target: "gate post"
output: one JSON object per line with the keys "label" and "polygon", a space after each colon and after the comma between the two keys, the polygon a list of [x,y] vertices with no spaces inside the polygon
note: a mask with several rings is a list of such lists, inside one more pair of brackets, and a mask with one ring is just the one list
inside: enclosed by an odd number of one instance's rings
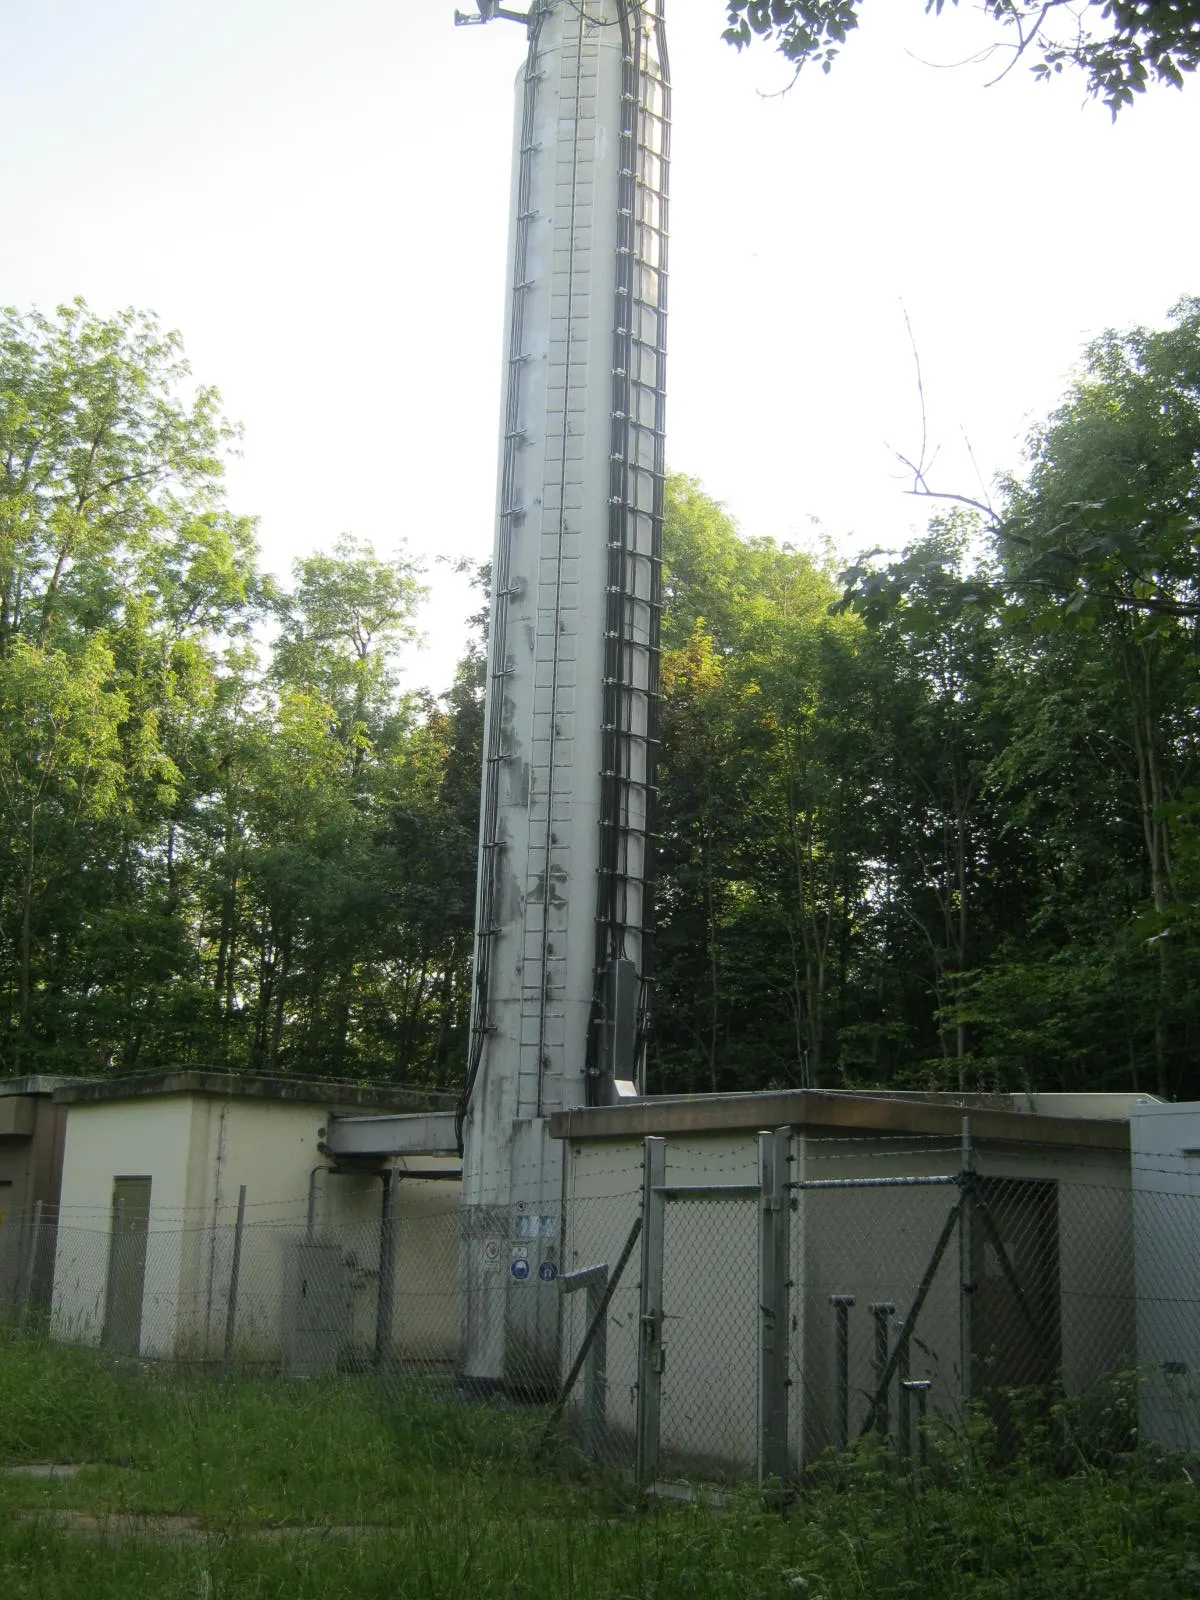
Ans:
{"label": "gate post", "polygon": [[961,1208],[959,1218],[960,1353],[960,1389],[964,1405],[972,1398],[974,1349],[973,1326],[973,1296],[976,1287],[973,1275],[972,1211],[975,1165],[969,1116],[962,1119],[961,1142]]}
{"label": "gate post", "polygon": [[663,1331],[663,1263],[665,1232],[665,1138],[649,1136],[644,1139],[641,1260],[641,1279],[639,1293],[639,1348],[636,1420],[636,1482],[643,1487],[655,1479],[658,1464],[662,1375],[664,1360]]}
{"label": "gate post", "polygon": [[788,1476],[788,1369],[790,1226],[789,1191],[787,1186],[791,1128],[759,1133],[759,1406],[758,1481],[761,1489],[770,1479],[784,1484]]}

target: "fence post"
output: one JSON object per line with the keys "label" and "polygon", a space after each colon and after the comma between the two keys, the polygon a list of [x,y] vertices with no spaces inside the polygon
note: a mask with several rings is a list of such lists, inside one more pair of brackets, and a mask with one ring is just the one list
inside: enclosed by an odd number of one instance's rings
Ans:
{"label": "fence post", "polygon": [[962,1151],[962,1192],[959,1222],[960,1336],[960,1385],[963,1402],[969,1401],[973,1392],[973,1296],[976,1287],[973,1277],[972,1209],[974,1177],[974,1157],[969,1116],[962,1119],[961,1147]]}
{"label": "fence post", "polygon": [[911,1455],[911,1412],[909,1387],[910,1377],[910,1357],[909,1342],[905,1335],[904,1323],[899,1323],[896,1328],[900,1337],[895,1371],[899,1403],[898,1432],[898,1454],[906,1460]]}
{"label": "fence post", "polygon": [[835,1363],[836,1449],[838,1453],[844,1452],[848,1444],[849,1428],[849,1309],[857,1303],[854,1295],[831,1295],[828,1300],[835,1313]]}
{"label": "fence post", "polygon": [[662,1375],[664,1362],[663,1329],[663,1265],[666,1199],[663,1189],[666,1175],[665,1139],[648,1135],[644,1141],[643,1170],[641,1276],[639,1296],[639,1354],[636,1423],[636,1480],[640,1487],[654,1481],[658,1465]]}
{"label": "fence post", "polygon": [[32,1223],[25,1226],[25,1251],[22,1266],[18,1305],[17,1327],[20,1332],[24,1330],[32,1297],[35,1272],[41,1234],[43,1202],[39,1199],[34,1206]]}
{"label": "fence post", "polygon": [[585,1393],[585,1447],[591,1459],[599,1461],[604,1454],[607,1410],[607,1323],[608,1273],[606,1267],[602,1275],[589,1283],[586,1293],[586,1305],[589,1326],[596,1326],[596,1331],[589,1354]]}
{"label": "fence post", "polygon": [[568,1292],[576,1286],[585,1288],[586,1342],[582,1444],[585,1456],[599,1462],[604,1454],[607,1414],[607,1312],[609,1297],[609,1270],[606,1262],[577,1275],[583,1282],[573,1285],[562,1275],[558,1280],[560,1292]]}
{"label": "fence post", "polygon": [[246,1184],[240,1186],[234,1235],[224,1338],[223,1365],[227,1375],[232,1371],[236,1325],[246,1201]]}
{"label": "fence post", "polygon": [[383,1368],[388,1364],[393,1347],[393,1330],[397,1263],[398,1205],[399,1180],[397,1174],[389,1169],[382,1173],[383,1186],[375,1341],[375,1355],[377,1366]]}
{"label": "fence post", "polygon": [[874,1319],[875,1331],[875,1380],[879,1397],[876,1413],[876,1428],[881,1441],[887,1438],[889,1427],[889,1408],[887,1388],[884,1380],[888,1370],[889,1352],[889,1319],[897,1310],[893,1302],[871,1302],[868,1307]]}
{"label": "fence post", "polygon": [[760,1310],[758,1480],[761,1489],[770,1479],[784,1484],[788,1476],[788,1366],[790,1223],[788,1177],[791,1129],[785,1128],[759,1134],[759,1288]]}
{"label": "fence post", "polygon": [[914,1477],[919,1483],[921,1471],[926,1467],[927,1450],[925,1424],[927,1417],[927,1408],[928,1396],[932,1386],[932,1381],[928,1379],[922,1380],[906,1380],[902,1386],[904,1397],[903,1403],[910,1419],[908,1426],[911,1435],[911,1403],[915,1397],[918,1415],[918,1445]]}
{"label": "fence post", "polygon": [[[613,1281],[606,1262],[560,1276],[557,1280],[560,1295],[571,1294],[581,1289],[586,1291],[586,1333],[548,1420],[544,1439],[564,1407],[581,1365],[585,1368],[582,1448],[589,1459],[600,1461],[604,1453],[607,1415],[607,1315]],[[629,1256],[635,1235],[631,1234],[619,1259],[616,1274],[618,1279]]]}
{"label": "fence post", "polygon": [[125,1202],[123,1197],[116,1199],[111,1227],[105,1299],[105,1311],[103,1335],[103,1341],[107,1346],[116,1340],[117,1332],[114,1320],[118,1285],[126,1254],[125,1215]]}

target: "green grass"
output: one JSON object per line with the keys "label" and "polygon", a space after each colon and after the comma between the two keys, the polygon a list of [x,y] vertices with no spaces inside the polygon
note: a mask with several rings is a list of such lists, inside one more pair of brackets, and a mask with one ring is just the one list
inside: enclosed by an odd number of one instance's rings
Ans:
{"label": "green grass", "polygon": [[[772,1509],[747,1490],[717,1508],[641,1501],[625,1482],[590,1477],[564,1445],[538,1451],[541,1418],[459,1403],[431,1388],[381,1390],[365,1378],[297,1385],[275,1380],[219,1379],[114,1364],[93,1353],[0,1338],[0,1464],[52,1460],[90,1463],[75,1481],[0,1479],[0,1594],[7,1600],[128,1600],[132,1597],[317,1597],[326,1600],[646,1600],[908,1600],[1172,1600],[1200,1593],[1200,1502],[1186,1463],[1127,1457],[1102,1470],[1076,1450],[1070,1471],[1035,1448],[1007,1468],[983,1466],[984,1444],[941,1448],[922,1489],[866,1457],[830,1467],[785,1509]],[[73,1532],[47,1519],[69,1511],[122,1522]],[[180,1544],[170,1515],[197,1517]]]}

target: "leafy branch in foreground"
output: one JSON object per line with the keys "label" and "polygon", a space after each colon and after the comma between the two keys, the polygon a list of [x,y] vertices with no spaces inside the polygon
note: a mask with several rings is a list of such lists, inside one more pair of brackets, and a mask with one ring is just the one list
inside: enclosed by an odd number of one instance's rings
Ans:
{"label": "leafy branch in foreground", "polygon": [[[1029,55],[1035,76],[1046,79],[1071,67],[1084,73],[1089,93],[1103,102],[1114,115],[1154,81],[1182,88],[1184,76],[1200,65],[1200,4],[1193,0],[1075,0],[984,0],[982,9],[1000,30],[992,50],[1009,52],[1010,60],[999,76]],[[860,0],[728,0],[725,39],[741,50],[757,36],[770,41],[797,72],[816,64],[828,72],[850,33],[858,27]],[[941,15],[946,0],[926,0],[925,11]]]}

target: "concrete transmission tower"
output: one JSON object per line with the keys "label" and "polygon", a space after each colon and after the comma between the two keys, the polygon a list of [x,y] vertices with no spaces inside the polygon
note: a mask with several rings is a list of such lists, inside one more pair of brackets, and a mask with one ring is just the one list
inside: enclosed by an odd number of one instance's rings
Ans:
{"label": "concrete transmission tower", "polygon": [[528,29],[528,53],[517,81],[508,284],[509,318],[493,567],[470,1060],[459,1121],[464,1145],[464,1364],[467,1377],[537,1388],[557,1381],[555,1296],[562,1158],[547,1134],[549,1114],[641,1092],[648,1015],[651,909],[648,890],[660,647],[670,94],[662,0],[535,0],[527,13],[480,0],[478,22],[507,17]]}

